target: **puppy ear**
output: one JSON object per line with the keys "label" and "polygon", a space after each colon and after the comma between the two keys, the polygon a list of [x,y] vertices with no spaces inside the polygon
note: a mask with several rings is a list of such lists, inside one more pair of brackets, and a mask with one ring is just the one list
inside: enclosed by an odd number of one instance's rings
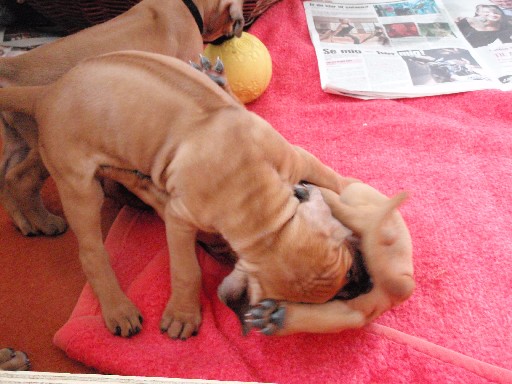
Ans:
{"label": "puppy ear", "polygon": [[393,197],[387,202],[381,206],[373,219],[376,223],[374,227],[378,231],[379,241],[383,244],[391,245],[396,239],[398,235],[395,230],[386,226],[386,222],[390,219],[393,212],[396,209],[407,199],[408,195],[406,192],[401,192]]}
{"label": "puppy ear", "polygon": [[241,324],[243,334],[246,335],[250,329],[245,322],[245,315],[250,308],[248,292],[248,285],[247,276],[240,271],[235,269],[222,281],[218,288],[218,297],[223,302],[236,314]]}
{"label": "puppy ear", "polygon": [[339,195],[332,190],[319,187],[325,202],[330,207],[333,217],[335,218],[348,228],[359,237],[364,230],[368,221],[366,214],[359,208],[353,207],[342,202]]}
{"label": "puppy ear", "polygon": [[247,275],[239,270],[235,268],[228,276],[226,276],[219,286],[218,289],[218,298],[229,306],[231,302],[237,302],[247,289],[248,285]]}
{"label": "puppy ear", "polygon": [[323,197],[325,201],[330,208],[333,216],[335,218],[359,236],[369,235],[369,232],[377,232],[372,234],[372,238],[376,236],[381,242],[388,243],[392,242],[396,235],[394,231],[388,229],[385,225],[388,219],[390,219],[392,214],[402,203],[408,196],[406,192],[402,192],[378,205],[358,206],[351,206],[344,203],[336,193],[328,189],[320,188]]}

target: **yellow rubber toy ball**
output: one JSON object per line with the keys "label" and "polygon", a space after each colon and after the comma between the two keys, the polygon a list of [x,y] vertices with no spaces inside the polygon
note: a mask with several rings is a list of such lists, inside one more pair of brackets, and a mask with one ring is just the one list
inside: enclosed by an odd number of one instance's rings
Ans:
{"label": "yellow rubber toy ball", "polygon": [[225,74],[230,87],[236,96],[245,104],[257,99],[268,87],[272,74],[272,61],[269,52],[263,43],[256,37],[244,31],[241,37],[228,40],[219,45],[208,44],[203,54],[213,62],[219,57],[225,65]]}

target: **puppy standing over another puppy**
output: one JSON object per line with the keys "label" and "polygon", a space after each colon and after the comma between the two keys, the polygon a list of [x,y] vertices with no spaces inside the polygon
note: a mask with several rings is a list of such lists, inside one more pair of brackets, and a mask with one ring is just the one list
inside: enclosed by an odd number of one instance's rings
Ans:
{"label": "puppy standing over another puppy", "polygon": [[415,285],[413,275],[412,242],[407,226],[397,209],[406,197],[404,192],[390,199],[368,185],[360,182],[356,182],[347,186],[339,196],[330,190],[322,189],[322,193],[334,216],[350,229],[360,238],[359,246],[363,255],[365,266],[371,278],[372,286],[371,290],[350,300],[337,299],[321,304],[281,303],[271,300],[266,300],[248,311],[245,318],[244,330],[253,327],[258,328],[265,334],[285,335],[300,332],[327,333],[363,327],[387,311],[406,300],[412,295]]}
{"label": "puppy standing over another puppy", "polygon": [[[212,41],[222,36],[240,36],[244,23],[242,10],[243,0],[143,0],[125,13],[107,22],[92,27],[37,48],[17,57],[0,58],[0,87],[45,85],[53,82],[83,59],[114,51],[127,50],[141,50],[173,56],[185,61],[196,61],[203,50],[203,41]],[[0,201],[23,235],[56,235],[65,231],[67,226],[64,220],[48,212],[44,206],[39,193],[48,173],[41,161],[36,148],[37,126],[30,117],[19,113],[2,113],[3,126],[2,133],[3,151],[0,161]]]}
{"label": "puppy standing over another puppy", "polygon": [[[111,332],[128,336],[141,329],[141,315],[119,286],[102,241],[100,216],[103,194],[98,177],[111,177],[121,182],[119,174],[136,172],[151,182],[133,192],[158,212],[165,222],[170,255],[172,294],[162,316],[161,327],[170,337],[186,339],[197,331],[201,320],[199,294],[201,272],[194,252],[197,231],[220,233],[239,257],[234,270],[225,280],[225,288],[245,286],[252,306],[265,298],[294,302],[324,303],[335,295],[346,282],[346,275],[352,264],[352,255],[345,242],[347,231],[332,215],[318,188],[309,186],[309,199],[301,201],[295,196],[294,186],[303,180],[339,193],[353,180],[343,178],[306,151],[290,144],[264,120],[247,110],[206,76],[180,60],[161,55],[131,51],[110,54],[83,61],[51,85],[44,87],[11,87],[0,90],[0,109],[21,112],[35,118],[39,128],[38,137],[31,137],[32,142],[37,142],[41,156],[57,185],[66,216],[78,240],[80,258],[87,278],[99,300],[106,325]],[[29,137],[35,133],[27,129],[24,134]]]}

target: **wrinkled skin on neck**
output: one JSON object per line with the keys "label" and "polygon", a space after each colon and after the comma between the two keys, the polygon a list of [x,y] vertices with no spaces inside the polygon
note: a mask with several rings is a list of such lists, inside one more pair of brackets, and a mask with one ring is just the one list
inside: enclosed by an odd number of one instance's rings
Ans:
{"label": "wrinkled skin on neck", "polygon": [[[265,298],[295,302],[323,303],[332,298],[347,282],[346,275],[352,264],[352,256],[351,249],[344,240],[352,233],[332,216],[331,212],[317,188],[311,187],[311,192],[308,200],[297,205],[296,210],[283,227],[261,240],[257,247],[251,246],[251,253],[239,248],[234,251],[240,256],[233,272],[225,279],[219,288],[219,295],[225,303],[235,303],[247,294],[251,306]],[[277,259],[274,255],[281,255]]]}

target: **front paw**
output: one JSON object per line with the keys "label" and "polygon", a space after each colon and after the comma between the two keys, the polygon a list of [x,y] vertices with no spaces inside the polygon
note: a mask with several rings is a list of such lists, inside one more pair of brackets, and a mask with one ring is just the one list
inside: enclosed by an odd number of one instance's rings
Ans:
{"label": "front paw", "polygon": [[185,340],[192,336],[197,335],[201,321],[200,307],[198,304],[197,308],[188,308],[184,310],[179,310],[176,305],[169,302],[162,316],[160,324],[160,329],[162,333],[167,333],[170,338]]}
{"label": "front paw", "polygon": [[139,333],[142,328],[143,318],[137,308],[129,299],[125,298],[115,305],[102,305],[102,313],[107,327],[111,333],[117,336],[130,337]]}
{"label": "front paw", "polygon": [[257,305],[253,307],[246,313],[244,321],[247,329],[256,328],[260,330],[260,332],[266,335],[271,335],[284,327],[284,325],[286,314],[286,308],[274,300],[270,299],[265,299]]}
{"label": "front paw", "polygon": [[33,210],[29,212],[29,215],[26,215],[20,210],[16,208],[9,212],[16,226],[23,235],[29,237],[42,235],[45,236],[56,236],[65,232],[68,227],[66,222],[63,218],[47,212],[40,213],[39,210]]}

